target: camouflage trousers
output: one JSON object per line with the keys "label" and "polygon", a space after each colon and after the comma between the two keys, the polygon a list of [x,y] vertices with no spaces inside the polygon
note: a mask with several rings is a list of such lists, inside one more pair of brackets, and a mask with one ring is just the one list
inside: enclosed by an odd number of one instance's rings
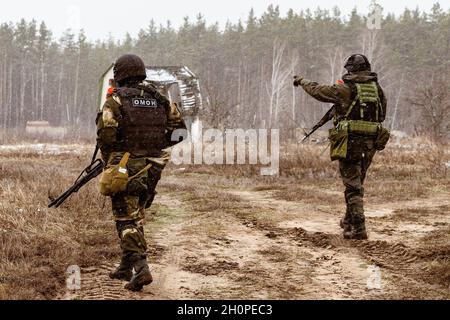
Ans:
{"label": "camouflage trousers", "polygon": [[371,164],[376,151],[373,146],[373,140],[369,139],[350,139],[349,141],[348,160],[339,160],[339,167],[341,176],[345,189],[346,213],[344,219],[344,223],[356,226],[359,225],[364,224],[365,220],[363,200],[364,196],[364,183],[368,169]]}
{"label": "camouflage trousers", "polygon": [[[111,197],[113,214],[120,242],[121,248],[124,254],[131,253],[145,254],[147,250],[147,245],[144,234],[145,214],[145,209],[150,207],[156,194],[155,190],[161,176],[162,169],[154,166],[147,172],[129,182],[126,192],[119,193]],[[143,158],[130,159],[127,166],[130,176],[133,176],[147,165],[147,161],[144,157]],[[120,153],[116,158],[112,157],[109,163],[113,164],[121,160]]]}

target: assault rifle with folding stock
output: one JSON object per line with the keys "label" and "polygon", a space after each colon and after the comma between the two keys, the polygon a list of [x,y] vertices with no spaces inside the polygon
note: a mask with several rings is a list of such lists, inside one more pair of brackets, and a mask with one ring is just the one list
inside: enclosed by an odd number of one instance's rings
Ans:
{"label": "assault rifle with folding stock", "polygon": [[310,132],[306,134],[302,141],[303,142],[307,140],[311,135],[321,127],[323,126],[334,117],[335,113],[335,105],[333,105],[322,118],[311,130]]}
{"label": "assault rifle with folding stock", "polygon": [[72,186],[55,199],[50,198],[51,201],[48,206],[49,208],[54,207],[58,207],[68,198],[74,193],[78,192],[79,190],[91,180],[95,178],[102,173],[105,163],[100,159],[96,159],[99,148],[97,145],[93,156],[90,165],[83,170],[75,181]]}

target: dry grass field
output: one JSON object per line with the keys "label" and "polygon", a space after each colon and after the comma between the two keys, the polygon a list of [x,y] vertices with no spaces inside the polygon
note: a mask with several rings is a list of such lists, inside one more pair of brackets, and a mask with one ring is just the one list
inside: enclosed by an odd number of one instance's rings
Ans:
{"label": "dry grass field", "polygon": [[[366,184],[366,213],[370,240],[366,241],[344,241],[337,221],[344,212],[343,187],[338,175],[336,163],[330,163],[327,153],[322,153],[324,145],[289,145],[281,150],[280,177],[262,177],[255,166],[168,166],[160,183],[155,204],[147,213],[146,235],[149,243],[150,264],[156,281],[138,294],[125,292],[122,282],[108,280],[107,272],[117,261],[120,254],[108,200],[98,194],[96,181],[92,182],[57,209],[47,209],[48,197],[57,195],[70,185],[89,160],[92,145],[42,145],[0,146],[0,299],[230,299],[450,299],[450,151],[448,146],[438,146],[426,140],[416,139],[391,145],[376,156]],[[66,289],[66,270],[69,265],[80,265],[82,290],[72,291]],[[377,288],[368,288],[369,269],[379,268],[381,283]]]}

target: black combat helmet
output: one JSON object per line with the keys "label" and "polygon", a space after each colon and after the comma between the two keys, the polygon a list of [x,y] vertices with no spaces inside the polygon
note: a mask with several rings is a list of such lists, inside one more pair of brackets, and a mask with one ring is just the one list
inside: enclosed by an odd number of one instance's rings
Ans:
{"label": "black combat helmet", "polygon": [[125,54],[118,58],[115,63],[113,71],[114,73],[114,80],[119,83],[125,80],[130,79],[135,79],[141,81],[146,79],[146,70],[145,65],[143,61],[139,56],[131,54]]}
{"label": "black combat helmet", "polygon": [[348,72],[367,71],[371,71],[371,65],[367,57],[361,54],[352,54],[347,60],[344,66],[344,67]]}

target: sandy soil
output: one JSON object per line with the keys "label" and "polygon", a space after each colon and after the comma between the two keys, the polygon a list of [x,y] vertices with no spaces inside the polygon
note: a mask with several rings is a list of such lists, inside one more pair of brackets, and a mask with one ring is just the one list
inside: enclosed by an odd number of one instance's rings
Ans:
{"label": "sandy soil", "polygon": [[[343,241],[338,223],[343,207],[341,202],[323,204],[306,201],[284,201],[275,196],[273,190],[256,191],[250,188],[239,189],[218,187],[198,175],[169,175],[160,182],[162,189],[148,215],[146,231],[150,249],[149,261],[155,281],[140,293],[130,293],[122,288],[125,283],[110,280],[106,275],[115,262],[82,270],[82,291],[68,292],[66,298],[93,299],[414,299],[450,299],[450,289],[441,283],[437,283],[430,272],[436,259],[448,259],[448,252],[435,245],[450,224],[450,198],[448,194],[434,193],[431,197],[409,201],[374,203],[367,199],[366,213],[370,239],[366,241]],[[186,186],[183,191],[170,191],[172,185]],[[322,192],[337,193],[330,189]]]}

